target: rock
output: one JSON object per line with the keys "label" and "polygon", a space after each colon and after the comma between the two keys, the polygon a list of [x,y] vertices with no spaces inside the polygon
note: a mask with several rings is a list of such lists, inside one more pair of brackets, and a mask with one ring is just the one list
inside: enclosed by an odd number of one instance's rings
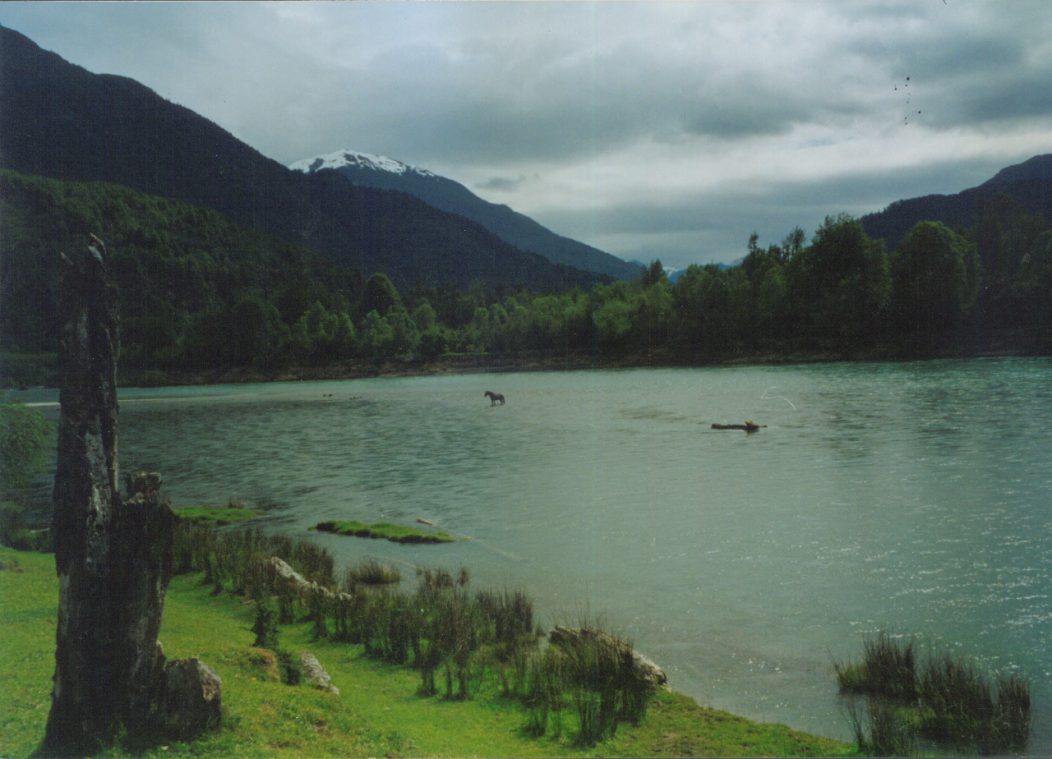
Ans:
{"label": "rock", "polygon": [[327,599],[342,600],[353,600],[353,596],[349,594],[332,590],[313,581],[309,581],[276,555],[263,559],[263,568],[271,587],[276,589],[280,584],[284,584],[300,597],[309,598],[316,593]]}
{"label": "rock", "polygon": [[331,679],[314,654],[308,651],[301,651],[299,654],[299,660],[305,681],[317,689],[339,695],[339,689],[332,684]]}
{"label": "rock", "polygon": [[221,680],[213,670],[196,658],[189,658],[168,663],[164,671],[163,711],[161,717],[165,734],[172,738],[180,740],[188,739],[211,727],[218,725],[221,718]]}

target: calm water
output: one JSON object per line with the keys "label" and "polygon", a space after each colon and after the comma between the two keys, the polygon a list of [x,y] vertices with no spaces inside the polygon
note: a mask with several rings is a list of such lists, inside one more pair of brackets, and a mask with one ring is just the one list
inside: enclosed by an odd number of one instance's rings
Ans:
{"label": "calm water", "polygon": [[[470,568],[476,586],[521,586],[531,592],[545,625],[599,616],[667,669],[672,685],[702,703],[828,735],[848,737],[830,662],[860,652],[862,635],[882,628],[975,657],[992,670],[1019,669],[1032,679],[1035,698],[1034,753],[1052,752],[1052,455],[1052,361],[1041,359],[513,374],[137,390],[122,393],[121,469],[156,468],[176,505],[241,499],[275,504],[267,524],[320,542],[347,563],[369,556],[398,563]],[[336,518],[412,523],[418,516],[471,540],[445,546],[407,546],[308,533],[318,520]],[[758,434],[711,431],[710,423],[750,419],[769,425]],[[491,408],[482,395],[487,388],[506,394],[507,406]]]}

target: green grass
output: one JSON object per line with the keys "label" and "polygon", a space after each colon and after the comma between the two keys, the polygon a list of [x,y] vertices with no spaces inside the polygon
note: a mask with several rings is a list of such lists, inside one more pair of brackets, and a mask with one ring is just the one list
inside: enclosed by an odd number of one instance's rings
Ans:
{"label": "green grass", "polygon": [[426,531],[415,528],[385,523],[367,524],[355,521],[326,521],[315,525],[315,530],[357,537],[376,539],[384,539],[399,543],[448,543],[457,540],[451,535],[442,531]]}
{"label": "green grass", "polygon": [[255,510],[242,507],[224,507],[190,506],[186,507],[173,508],[174,514],[180,519],[201,524],[221,526],[249,521],[257,516]]}
{"label": "green grass", "polygon": [[[202,585],[200,574],[174,577],[168,592],[160,637],[169,658],[197,656],[214,668],[222,679],[223,727],[188,744],[174,743],[145,752],[144,756],[234,756],[239,757],[392,756],[577,757],[600,756],[803,756],[852,754],[852,746],[798,732],[781,725],[761,724],[699,706],[686,696],[662,691],[654,700],[641,726],[622,724],[615,737],[589,749],[573,746],[569,724],[561,739],[525,735],[526,711],[517,701],[500,697],[495,677],[487,678],[473,700],[456,701],[418,696],[419,674],[410,668],[387,665],[364,657],[361,647],[326,640],[312,641],[310,621],[279,627],[280,647],[291,652],[311,650],[330,674],[340,696],[277,682],[274,656],[252,647],[254,604],[231,594],[211,595],[211,586]],[[0,550],[0,610],[0,683],[0,756],[24,757],[32,752],[42,737],[50,702],[57,595],[53,555]]]}

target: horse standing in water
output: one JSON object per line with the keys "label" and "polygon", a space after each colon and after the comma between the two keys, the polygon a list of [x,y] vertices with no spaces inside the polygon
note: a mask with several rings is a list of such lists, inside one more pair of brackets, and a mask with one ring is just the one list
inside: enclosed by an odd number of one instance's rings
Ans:
{"label": "horse standing in water", "polygon": [[484,396],[491,400],[491,406],[499,404],[504,406],[505,402],[505,398],[503,394],[495,393],[491,391],[485,391]]}

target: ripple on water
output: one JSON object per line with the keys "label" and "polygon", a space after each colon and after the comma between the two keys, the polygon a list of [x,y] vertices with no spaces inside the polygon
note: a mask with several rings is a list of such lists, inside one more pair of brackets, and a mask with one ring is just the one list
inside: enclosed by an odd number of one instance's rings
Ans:
{"label": "ripple on water", "polygon": [[[334,539],[324,542],[344,562],[369,554],[410,563],[469,564],[476,581],[527,587],[537,600],[538,616],[572,618],[584,608],[603,615],[672,672],[674,686],[711,704],[821,732],[844,735],[828,658],[855,656],[862,632],[890,628],[1030,673],[1039,714],[1052,710],[1052,624],[1052,527],[1046,505],[1052,502],[1052,405],[1043,401],[1052,382],[1052,361],[1035,359],[500,375],[508,405],[490,410],[480,395],[496,377],[474,376],[219,388],[197,398],[142,400],[122,407],[122,464],[159,469],[176,504],[267,496],[288,505],[266,518],[305,532],[320,517],[415,519],[419,514],[474,540],[433,549]],[[712,433],[707,423],[748,418],[770,425],[756,435]],[[1035,728],[1045,742],[1031,748],[1052,751],[1052,735]]]}

